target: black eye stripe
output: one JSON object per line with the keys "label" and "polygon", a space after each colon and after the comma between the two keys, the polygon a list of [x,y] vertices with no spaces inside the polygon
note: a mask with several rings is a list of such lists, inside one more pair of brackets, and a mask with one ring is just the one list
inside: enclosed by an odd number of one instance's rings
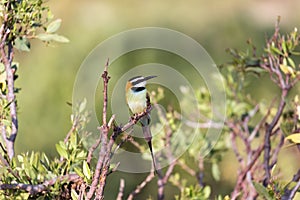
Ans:
{"label": "black eye stripe", "polygon": [[131,89],[132,91],[137,92],[142,91],[146,89],[145,87],[132,87]]}

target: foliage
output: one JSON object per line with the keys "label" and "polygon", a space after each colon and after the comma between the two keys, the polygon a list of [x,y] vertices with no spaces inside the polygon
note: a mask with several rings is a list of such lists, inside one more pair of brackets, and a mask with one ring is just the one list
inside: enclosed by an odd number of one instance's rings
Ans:
{"label": "foliage", "polygon": [[[1,21],[3,25],[4,33],[7,32],[6,41],[8,43],[13,43],[15,48],[24,51],[30,51],[30,43],[28,39],[36,38],[46,42],[54,41],[61,42],[68,42],[68,39],[55,33],[59,28],[61,23],[61,19],[54,20],[50,24],[49,22],[53,19],[53,15],[48,7],[44,5],[43,0],[24,0],[20,1],[16,0],[9,1],[5,0],[2,0],[0,5],[1,9]],[[36,34],[40,27],[45,33]]]}
{"label": "foliage", "polygon": [[[2,0],[0,3],[0,20],[1,24],[0,31],[0,53],[1,57],[0,70],[0,86],[1,104],[3,105],[7,104],[9,106],[1,106],[1,113],[10,113],[3,116],[3,121],[1,121],[1,127],[2,131],[5,131],[6,138],[2,138],[6,144],[7,151],[10,158],[14,157],[14,142],[17,136],[18,130],[18,123],[16,99],[16,94],[20,90],[15,85],[16,78],[18,77],[17,72],[19,65],[18,63],[14,61],[14,53],[16,49],[21,51],[30,52],[30,39],[39,39],[47,43],[52,41],[61,42],[68,42],[68,39],[63,36],[57,34],[56,32],[59,28],[61,23],[60,19],[50,22],[53,18],[53,16],[48,8],[42,0],[24,0],[20,1],[16,0]],[[40,29],[46,33],[39,33]]]}
{"label": "foliage", "polygon": [[[81,111],[78,110],[76,115],[73,115],[72,120],[73,127],[68,134],[69,138],[66,138],[65,142],[61,141],[55,146],[61,159],[55,158],[51,160],[43,153],[35,152],[19,154],[11,160],[7,160],[8,164],[2,167],[0,173],[2,190],[0,192],[1,199],[14,198],[26,199],[30,198],[47,199],[54,199],[59,197],[60,199],[69,198],[71,193],[70,188],[72,185],[72,195],[76,194],[80,190],[76,186],[82,182],[91,182],[91,173],[86,161],[87,152],[83,147],[82,140],[77,136],[86,134],[83,129],[84,129],[88,120],[88,114],[84,109],[81,102],[77,108],[81,106]],[[49,192],[44,193],[45,188]],[[17,188],[23,188],[20,190]]]}
{"label": "foliage", "polygon": [[[291,100],[288,97],[290,92],[296,85],[300,78],[300,66],[295,64],[296,56],[299,56],[299,41],[300,37],[296,27],[290,34],[282,35],[279,31],[279,18],[274,33],[268,40],[261,56],[257,55],[256,48],[249,39],[248,44],[251,48],[245,52],[229,49],[228,51],[232,56],[232,62],[223,66],[226,76],[228,90],[227,91],[229,105],[227,106],[228,112],[228,116],[227,125],[229,129],[228,133],[232,143],[232,148],[239,163],[239,169],[243,169],[238,174],[238,179],[231,198],[235,199],[241,196],[243,198],[255,197],[259,194],[267,199],[280,199],[284,197],[292,198],[295,194],[286,189],[279,180],[275,180],[276,174],[271,173],[278,161],[278,155],[283,146],[285,141],[289,140],[296,145],[299,128],[299,118],[298,111],[297,96]],[[269,78],[280,90],[280,98],[276,98],[270,103],[256,99],[249,94],[245,93],[250,75],[255,75],[256,78],[260,78],[267,73],[269,74]],[[241,149],[238,145],[238,140],[241,140],[246,150]],[[264,169],[263,173],[257,169]],[[253,183],[246,180],[248,179],[253,180]],[[296,172],[295,176],[300,173]],[[262,160],[258,159],[262,156]]]}

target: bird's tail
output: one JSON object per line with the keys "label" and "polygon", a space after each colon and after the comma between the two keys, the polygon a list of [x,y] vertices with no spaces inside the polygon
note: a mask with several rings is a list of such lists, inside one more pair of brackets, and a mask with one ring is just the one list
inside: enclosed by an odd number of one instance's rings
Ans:
{"label": "bird's tail", "polygon": [[153,165],[155,172],[159,175],[160,175],[157,170],[155,157],[154,156],[152,146],[152,135],[150,130],[150,126],[148,125],[144,126],[142,126],[143,132],[145,139],[148,144],[150,151],[153,163]]}

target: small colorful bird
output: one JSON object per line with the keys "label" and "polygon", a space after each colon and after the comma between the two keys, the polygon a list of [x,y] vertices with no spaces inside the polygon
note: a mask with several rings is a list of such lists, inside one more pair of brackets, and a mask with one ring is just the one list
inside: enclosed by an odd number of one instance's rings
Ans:
{"label": "small colorful bird", "polygon": [[[141,76],[137,76],[132,78],[127,82],[126,87],[126,100],[131,112],[134,114],[136,114],[144,112],[147,107],[148,103],[150,100],[149,96],[146,89],[146,81],[150,79],[157,77],[155,76],[149,76],[145,77]],[[152,158],[155,171],[157,172],[155,161],[152,148],[152,135],[150,129],[150,114],[146,114],[148,115],[143,116],[139,121],[141,124],[144,136],[148,144]]]}

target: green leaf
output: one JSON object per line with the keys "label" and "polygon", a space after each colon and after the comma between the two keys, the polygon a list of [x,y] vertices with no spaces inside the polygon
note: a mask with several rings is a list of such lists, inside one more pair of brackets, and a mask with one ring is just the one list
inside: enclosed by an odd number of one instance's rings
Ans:
{"label": "green leaf", "polygon": [[84,175],[79,168],[75,167],[74,166],[74,171],[75,171],[77,175],[83,178],[86,177]]}
{"label": "green leaf", "polygon": [[280,55],[284,56],[282,52],[277,48],[274,46],[269,47],[271,48],[271,52],[274,52]]}
{"label": "green leaf", "polygon": [[74,189],[71,189],[71,196],[72,200],[75,200],[79,199],[79,195],[77,193]]}
{"label": "green leaf", "polygon": [[25,38],[17,37],[15,40],[15,45],[13,46],[19,50],[29,52],[30,50],[30,42]]}
{"label": "green leaf", "polygon": [[284,139],[289,140],[291,141],[291,142],[296,144],[300,144],[300,133],[296,133],[298,134],[292,134],[288,136]]}
{"label": "green leaf", "polygon": [[50,42],[52,40],[53,36],[53,34],[41,33],[42,34],[38,34],[36,37],[41,40],[46,42]]}
{"label": "green leaf", "polygon": [[292,68],[289,66],[281,64],[280,67],[281,70],[284,74],[288,75],[290,75],[294,76],[295,74],[293,68]]}
{"label": "green leaf", "polygon": [[211,192],[211,188],[209,186],[205,186],[203,189],[204,198],[209,199]]}
{"label": "green leaf", "polygon": [[76,158],[79,159],[85,159],[86,157],[86,153],[82,150],[83,151],[78,151],[80,152],[76,154]]}
{"label": "green leaf", "polygon": [[89,166],[87,162],[85,160],[83,163],[83,173],[87,179],[90,179],[91,178],[91,174]]}
{"label": "green leaf", "polygon": [[46,32],[48,33],[52,33],[56,32],[59,28],[61,24],[62,20],[60,19],[58,19],[50,23],[47,27]]}
{"label": "green leaf", "polygon": [[296,67],[294,62],[292,58],[288,57],[287,58],[287,59],[289,63],[291,66],[292,67],[295,69]]}
{"label": "green leaf", "polygon": [[285,55],[288,55],[288,52],[285,40],[283,40],[282,43],[282,48]]}
{"label": "green leaf", "polygon": [[221,175],[218,164],[217,163],[213,163],[212,166],[212,175],[215,180],[218,181],[220,180],[220,173]]}
{"label": "green leaf", "polygon": [[24,159],[22,155],[17,155],[17,158],[20,163],[23,163]]}
{"label": "green leaf", "polygon": [[253,182],[253,184],[256,190],[261,197],[263,197],[268,200],[272,200],[273,199],[268,192],[267,189],[260,184],[255,182]]}
{"label": "green leaf", "polygon": [[50,164],[49,160],[46,154],[44,153],[42,153],[44,161],[46,162],[47,166],[51,165]]}
{"label": "green leaf", "polygon": [[68,43],[69,41],[69,39],[65,37],[60,35],[54,34],[53,38],[53,42],[54,41],[62,43]]}
{"label": "green leaf", "polygon": [[42,34],[38,34],[36,37],[41,40],[45,42],[56,41],[56,42],[65,43],[69,42],[69,38],[68,40],[66,37],[56,34],[44,33],[40,33]]}
{"label": "green leaf", "polygon": [[69,140],[70,144],[70,148],[72,149],[76,149],[77,147],[77,134],[74,132],[72,132]]}
{"label": "green leaf", "polygon": [[62,147],[61,144],[56,144],[56,149],[60,156],[67,159],[68,158],[68,154],[65,148]]}
{"label": "green leaf", "polygon": [[29,197],[30,193],[24,192],[23,194],[23,191],[20,195],[20,199],[29,199]]}

